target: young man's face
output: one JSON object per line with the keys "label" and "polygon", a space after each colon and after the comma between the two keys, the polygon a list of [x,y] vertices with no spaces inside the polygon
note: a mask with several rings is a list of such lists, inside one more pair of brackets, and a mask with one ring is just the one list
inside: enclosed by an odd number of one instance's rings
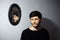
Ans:
{"label": "young man's face", "polygon": [[15,15],[13,15],[13,19],[15,23],[16,22],[19,20],[19,17]]}
{"label": "young man's face", "polygon": [[31,23],[33,27],[37,27],[39,24],[41,20],[41,18],[40,20],[38,16],[33,16],[35,17],[31,17],[30,20]]}

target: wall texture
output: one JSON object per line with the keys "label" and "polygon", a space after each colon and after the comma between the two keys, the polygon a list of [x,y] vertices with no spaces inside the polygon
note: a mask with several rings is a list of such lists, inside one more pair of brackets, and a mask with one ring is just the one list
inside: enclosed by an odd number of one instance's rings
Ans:
{"label": "wall texture", "polygon": [[[45,28],[49,31],[50,37],[51,40],[60,40],[59,36],[60,38],[60,0],[0,0],[0,40],[20,40],[22,31],[30,26],[29,15],[30,12],[34,10],[37,10],[41,12],[43,16],[42,23],[41,21],[41,26]],[[8,14],[9,8],[11,5],[12,4],[14,3],[16,3],[20,6],[21,10],[21,15],[22,13],[21,18],[21,19],[19,24],[15,26],[11,25],[8,18]]]}

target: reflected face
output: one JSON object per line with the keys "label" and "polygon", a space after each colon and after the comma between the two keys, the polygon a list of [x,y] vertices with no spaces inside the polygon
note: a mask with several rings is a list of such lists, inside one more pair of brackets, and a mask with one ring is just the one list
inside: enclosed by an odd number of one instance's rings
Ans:
{"label": "reflected face", "polygon": [[21,11],[20,7],[16,4],[12,4],[9,9],[8,15],[10,23],[15,26],[16,25],[20,22],[21,16]]}
{"label": "reflected face", "polygon": [[19,17],[15,15],[13,15],[13,19],[15,23],[19,20]]}
{"label": "reflected face", "polygon": [[39,24],[41,20],[41,18],[40,20],[38,16],[33,16],[35,17],[31,17],[30,20],[31,23],[33,27],[37,27]]}

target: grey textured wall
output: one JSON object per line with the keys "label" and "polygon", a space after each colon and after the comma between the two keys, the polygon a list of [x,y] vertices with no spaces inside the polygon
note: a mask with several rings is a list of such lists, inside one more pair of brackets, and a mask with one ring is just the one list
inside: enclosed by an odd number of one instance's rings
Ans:
{"label": "grey textured wall", "polygon": [[[0,40],[20,40],[22,31],[28,27],[30,26],[29,15],[30,12],[34,10],[37,10],[41,12],[43,16],[42,23],[41,21],[41,26],[45,28],[49,31],[50,37],[51,40],[60,40],[60,0],[0,0]],[[8,13],[10,5],[14,3],[16,3],[20,6],[22,14],[21,17],[20,23],[19,24],[15,26],[11,25],[8,19]]]}

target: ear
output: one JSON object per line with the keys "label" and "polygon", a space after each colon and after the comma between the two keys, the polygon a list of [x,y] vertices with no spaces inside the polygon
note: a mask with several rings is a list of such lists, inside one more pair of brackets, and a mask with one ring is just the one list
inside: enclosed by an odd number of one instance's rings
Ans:
{"label": "ear", "polygon": [[43,19],[40,19],[40,23],[42,20]]}

